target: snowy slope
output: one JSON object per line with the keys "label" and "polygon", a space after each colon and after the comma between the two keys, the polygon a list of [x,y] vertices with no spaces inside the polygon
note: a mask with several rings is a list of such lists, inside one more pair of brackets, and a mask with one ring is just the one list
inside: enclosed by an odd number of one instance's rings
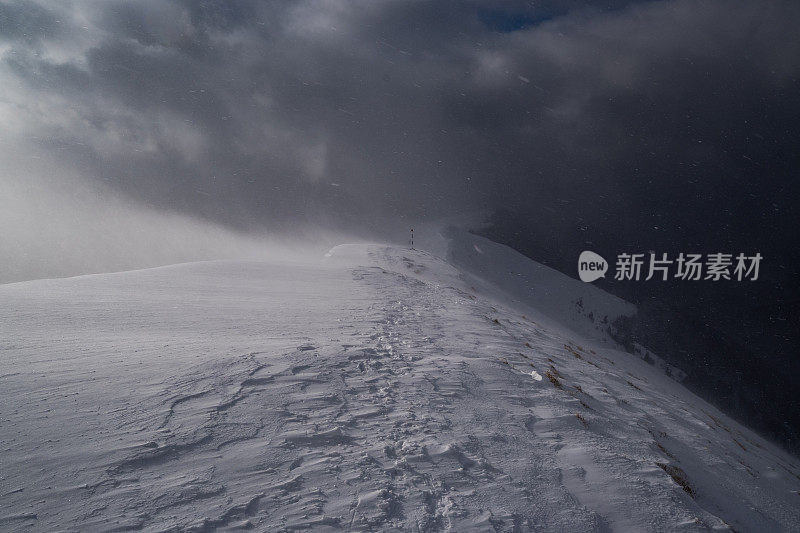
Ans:
{"label": "snowy slope", "polygon": [[450,263],[490,285],[486,290],[498,289],[504,292],[512,302],[533,307],[563,325],[568,325],[582,335],[601,342],[609,342],[608,330],[612,322],[621,316],[631,316],[637,312],[636,306],[604,291],[593,285],[581,282],[551,268],[533,261],[508,247],[451,226],[444,231],[447,242],[447,258]]}
{"label": "snowy slope", "polygon": [[[606,345],[616,345],[613,339],[614,323],[619,317],[630,317],[637,313],[636,306],[600,289],[594,285],[581,282],[556,270],[533,261],[510,248],[456,227],[450,227],[441,232],[446,241],[439,247],[450,263],[461,269],[465,279],[470,280],[477,286],[482,286],[484,292],[494,294],[500,299],[514,305],[532,307],[541,314],[553,320],[558,328],[568,327],[576,334]],[[668,363],[648,348],[634,342],[634,353],[678,381],[685,379],[685,372]]]}
{"label": "snowy slope", "polygon": [[[496,272],[517,272],[528,281],[533,294],[514,298],[492,278],[490,266],[457,251],[466,238],[451,235],[450,264],[425,252],[375,245],[341,245],[316,262],[196,263],[132,272],[0,285],[0,531],[74,531],[209,531],[252,527],[262,531],[305,529],[460,531],[707,531],[788,531],[800,529],[800,463],[691,394],[657,368],[617,349],[593,328],[584,330],[559,312],[559,292],[552,292],[535,263],[496,264]],[[602,307],[610,302],[595,292],[585,301]],[[570,298],[580,285],[560,288]]]}

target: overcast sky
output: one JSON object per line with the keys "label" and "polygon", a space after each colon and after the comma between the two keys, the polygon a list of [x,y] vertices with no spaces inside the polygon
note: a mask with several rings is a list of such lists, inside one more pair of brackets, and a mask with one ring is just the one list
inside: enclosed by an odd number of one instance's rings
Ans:
{"label": "overcast sky", "polygon": [[[74,260],[76,270],[107,248],[138,234],[144,249],[162,247],[164,262],[187,227],[196,227],[212,251],[228,230],[278,235],[315,227],[386,232],[422,219],[468,213],[475,218],[504,207],[554,235],[609,245],[724,248],[731,235],[746,235],[732,252],[750,252],[766,236],[784,248],[800,241],[797,228],[800,43],[800,3],[788,1],[530,2],[302,0],[287,2],[0,2],[0,186],[7,279],[42,265]],[[115,266],[130,258],[118,249]]]}

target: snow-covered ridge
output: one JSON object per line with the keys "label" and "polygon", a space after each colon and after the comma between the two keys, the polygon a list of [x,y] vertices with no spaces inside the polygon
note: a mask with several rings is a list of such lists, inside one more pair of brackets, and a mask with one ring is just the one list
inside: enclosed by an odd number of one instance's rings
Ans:
{"label": "snow-covered ridge", "polygon": [[448,260],[465,272],[470,273],[489,284],[493,288],[502,290],[511,302],[531,307],[555,320],[560,324],[569,326],[580,334],[601,342],[611,342],[608,333],[611,324],[620,316],[630,316],[636,313],[636,306],[604,291],[595,286],[567,276],[556,270],[531,260],[511,248],[460,229],[450,227],[443,232],[448,243],[447,252]]}
{"label": "snow-covered ridge", "polygon": [[[159,269],[0,286],[0,462],[0,530],[83,530],[207,531],[246,528],[267,531],[311,528],[316,530],[527,531],[797,530],[800,526],[799,462],[699,399],[655,367],[617,349],[595,328],[582,329],[567,315],[559,315],[559,294],[572,299],[569,287],[548,286],[542,266],[490,254],[495,266],[464,254],[467,241],[455,236],[447,261],[424,252],[381,245],[339,246],[318,261],[194,263]],[[513,299],[493,275],[501,271],[525,280],[531,291]],[[625,305],[597,293],[583,304],[625,312]]]}
{"label": "snow-covered ridge", "polygon": [[[455,227],[450,227],[443,231],[446,241],[446,254],[449,261],[460,268],[466,277],[476,277],[475,284],[484,283],[484,292],[491,294],[501,293],[496,297],[518,307],[551,319],[562,328],[567,327],[579,335],[610,346],[617,346],[615,339],[615,321],[621,317],[631,317],[637,313],[636,306],[595,286],[570,277],[556,270],[531,260],[511,248]],[[634,342],[632,353],[660,369],[671,378],[682,382],[687,373],[665,361],[650,349]]]}

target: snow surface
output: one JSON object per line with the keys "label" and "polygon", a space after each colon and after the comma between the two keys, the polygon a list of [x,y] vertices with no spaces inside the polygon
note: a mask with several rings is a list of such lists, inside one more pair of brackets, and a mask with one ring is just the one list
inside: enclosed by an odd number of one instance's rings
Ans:
{"label": "snow surface", "polygon": [[601,330],[569,311],[575,297],[602,313],[628,313],[630,305],[470,234],[450,232],[448,263],[426,252],[367,244],[339,246],[316,262],[208,262],[121,273],[2,285],[0,294],[0,531],[205,531],[251,528],[256,530],[583,531],[791,531],[800,529],[799,461],[727,417],[636,356],[618,350]]}

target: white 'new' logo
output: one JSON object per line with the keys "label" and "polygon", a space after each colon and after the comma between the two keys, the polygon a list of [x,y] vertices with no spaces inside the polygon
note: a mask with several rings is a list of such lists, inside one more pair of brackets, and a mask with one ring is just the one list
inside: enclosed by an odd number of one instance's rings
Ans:
{"label": "white 'new' logo", "polygon": [[603,257],[591,251],[584,251],[579,255],[578,270],[579,278],[584,282],[591,282],[601,277],[604,277],[608,269],[608,264]]}

